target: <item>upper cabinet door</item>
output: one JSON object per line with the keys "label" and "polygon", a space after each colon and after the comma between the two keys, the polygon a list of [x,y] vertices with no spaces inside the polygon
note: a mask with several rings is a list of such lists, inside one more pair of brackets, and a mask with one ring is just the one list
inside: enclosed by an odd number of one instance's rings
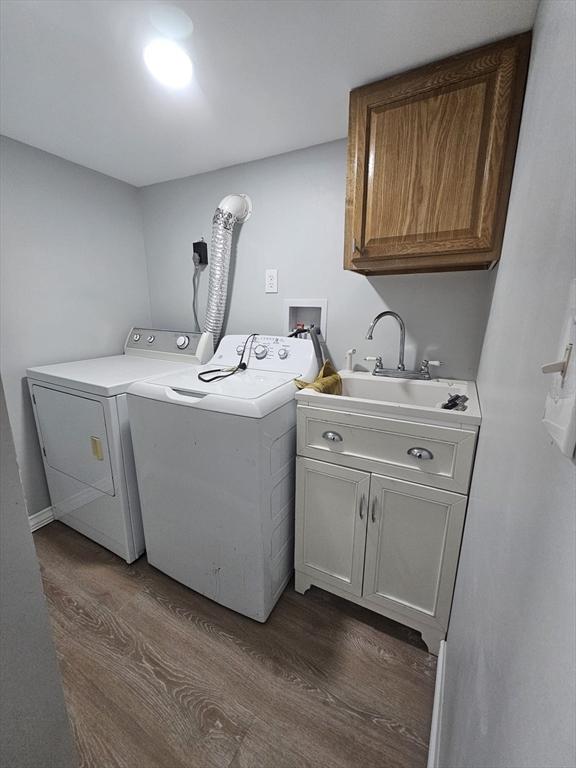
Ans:
{"label": "upper cabinet door", "polygon": [[368,274],[400,273],[487,268],[500,256],[529,56],[530,32],[351,91],[350,102],[345,248],[345,268]]}

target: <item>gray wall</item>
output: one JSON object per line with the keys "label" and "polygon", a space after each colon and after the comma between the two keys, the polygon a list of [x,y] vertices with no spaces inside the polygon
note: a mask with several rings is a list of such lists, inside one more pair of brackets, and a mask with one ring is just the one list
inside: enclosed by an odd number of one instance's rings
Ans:
{"label": "gray wall", "polygon": [[125,335],[132,324],[149,323],[149,301],[140,209],[136,190],[132,187],[2,136],[0,140],[0,157],[2,174],[0,235],[1,307],[1,368],[29,514],[50,505],[29,398],[24,386],[25,371],[28,366],[120,353]]}
{"label": "gray wall", "polygon": [[2,384],[0,379],[0,609],[2,618],[0,632],[0,764],[6,768],[70,768],[77,764],[63,694],[32,537],[28,523],[10,426],[8,421]]}
{"label": "gray wall", "polygon": [[575,98],[576,4],[557,0],[541,4],[537,17],[522,127],[504,247],[477,380],[482,401],[483,419],[447,647],[445,694],[440,764],[445,768],[526,768],[571,768],[576,764],[575,635],[575,467],[548,438],[541,421],[549,378],[540,374],[540,364],[555,359],[570,278],[575,275]]}
{"label": "gray wall", "polygon": [[[191,327],[192,241],[204,235],[208,241],[214,207],[230,191],[246,191],[253,197],[254,215],[239,233],[227,332],[259,331],[274,333],[284,332],[284,298],[328,298],[328,345],[336,363],[342,365],[344,353],[351,345],[358,348],[357,362],[366,354],[383,353],[386,363],[395,364],[399,332],[390,320],[377,329],[373,343],[362,340],[371,317],[388,306],[401,313],[407,324],[407,365],[413,365],[423,357],[446,361],[441,373],[464,378],[475,377],[491,293],[491,276],[484,272],[366,279],[341,269],[345,188],[345,141],[341,141],[140,190],[4,137],[0,139],[2,172],[1,217],[1,366],[29,515],[50,505],[30,403],[23,379],[28,366],[120,353],[126,330],[133,324],[149,324],[152,303],[152,323],[161,327]],[[279,294],[266,296],[263,289],[265,267],[279,268]],[[199,303],[201,319],[206,302],[208,274],[203,273]]]}
{"label": "gray wall", "polygon": [[[143,208],[153,324],[169,327],[187,327],[191,325],[192,242],[203,236],[209,241],[213,209],[228,192],[247,192],[253,199],[254,213],[239,234],[227,332],[284,333],[284,298],[328,298],[328,344],[336,365],[342,367],[345,350],[356,345],[359,363],[366,354],[383,353],[387,365],[397,362],[398,329],[390,319],[376,329],[373,343],[362,340],[372,317],[387,306],[403,315],[407,326],[408,366],[425,356],[447,362],[441,373],[464,378],[475,378],[491,293],[490,274],[476,272],[370,278],[342,270],[346,161],[346,141],[339,141],[205,174],[143,188],[139,192]],[[279,294],[264,293],[264,268],[278,268]],[[201,320],[206,305],[207,273],[203,273],[200,302]]]}

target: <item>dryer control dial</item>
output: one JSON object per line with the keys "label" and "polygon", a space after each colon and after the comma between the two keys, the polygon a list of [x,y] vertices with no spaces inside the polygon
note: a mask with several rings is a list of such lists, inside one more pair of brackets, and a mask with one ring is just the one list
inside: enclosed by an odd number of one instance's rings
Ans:
{"label": "dryer control dial", "polygon": [[279,359],[284,360],[288,358],[289,353],[288,349],[284,348],[280,348],[282,349],[279,349],[278,354]]}
{"label": "dryer control dial", "polygon": [[268,350],[267,349],[264,345],[259,344],[254,348],[254,352],[256,359],[260,360],[264,359],[267,355]]}
{"label": "dryer control dial", "polygon": [[236,352],[238,355],[242,355],[242,353],[244,350],[244,345],[238,345],[236,348]]}
{"label": "dryer control dial", "polygon": [[177,338],[176,342],[176,346],[180,349],[185,349],[188,347],[190,340],[188,336],[182,335]]}

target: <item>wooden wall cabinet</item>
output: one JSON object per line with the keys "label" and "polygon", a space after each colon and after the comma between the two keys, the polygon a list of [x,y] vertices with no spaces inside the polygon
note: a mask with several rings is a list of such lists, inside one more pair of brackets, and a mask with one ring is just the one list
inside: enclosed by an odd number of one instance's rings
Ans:
{"label": "wooden wall cabinet", "polygon": [[531,35],[526,33],[353,90],[350,95],[345,244],[345,268],[369,275],[489,268],[499,257],[504,230],[528,64]]}

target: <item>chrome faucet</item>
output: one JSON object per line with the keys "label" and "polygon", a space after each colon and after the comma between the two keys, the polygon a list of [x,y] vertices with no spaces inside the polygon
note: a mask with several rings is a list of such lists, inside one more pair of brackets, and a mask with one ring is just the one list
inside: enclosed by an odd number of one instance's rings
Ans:
{"label": "chrome faucet", "polygon": [[373,340],[373,332],[377,323],[383,318],[387,316],[393,317],[398,323],[400,330],[400,337],[398,365],[396,369],[390,369],[384,368],[381,356],[376,356],[366,357],[365,360],[376,362],[371,375],[405,378],[410,379],[431,380],[429,365],[442,365],[441,361],[435,361],[423,360],[418,371],[406,371],[404,362],[405,350],[405,325],[401,317],[396,313],[392,311],[385,311],[378,314],[371,323],[366,334],[366,340]]}
{"label": "chrome faucet", "polygon": [[401,317],[396,313],[392,311],[385,311],[378,314],[371,323],[366,334],[366,340],[373,340],[373,332],[377,323],[383,318],[387,316],[393,317],[398,323],[400,330],[399,358],[398,363],[397,370],[401,371],[405,370],[404,360],[405,348],[405,325]]}

